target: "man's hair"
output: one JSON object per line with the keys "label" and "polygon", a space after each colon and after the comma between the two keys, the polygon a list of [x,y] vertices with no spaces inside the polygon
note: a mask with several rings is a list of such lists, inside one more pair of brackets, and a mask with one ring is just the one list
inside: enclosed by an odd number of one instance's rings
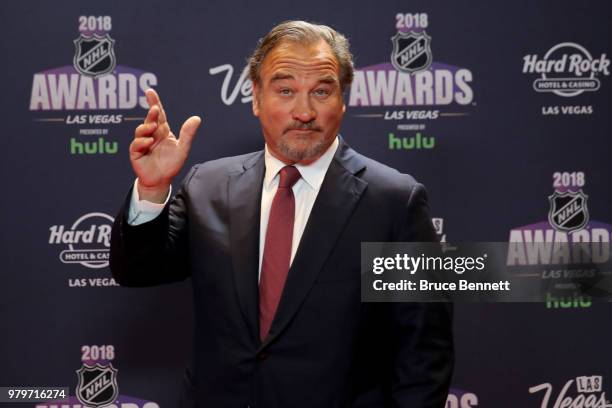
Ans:
{"label": "man's hair", "polygon": [[267,35],[259,40],[258,45],[249,59],[249,76],[253,83],[259,83],[261,64],[270,51],[281,43],[290,42],[306,45],[310,45],[315,44],[322,40],[326,42],[330,47],[340,67],[340,85],[343,92],[351,83],[354,76],[354,70],[353,57],[349,49],[349,42],[345,36],[328,26],[302,21],[295,20],[293,21],[286,21],[274,26]]}

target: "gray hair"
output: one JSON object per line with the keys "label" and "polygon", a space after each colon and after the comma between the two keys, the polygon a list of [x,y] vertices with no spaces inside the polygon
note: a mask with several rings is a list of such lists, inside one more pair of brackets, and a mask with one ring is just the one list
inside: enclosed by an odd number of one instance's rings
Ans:
{"label": "gray hair", "polygon": [[279,24],[272,28],[270,32],[264,37],[260,39],[256,48],[248,61],[249,69],[249,76],[253,83],[259,84],[261,64],[270,51],[282,42],[293,42],[308,45],[316,43],[323,40],[329,45],[340,67],[340,83],[342,92],[351,84],[354,76],[354,70],[353,57],[349,49],[349,42],[345,36],[328,26],[324,25],[316,24],[304,21],[295,20],[293,21],[286,21]]}

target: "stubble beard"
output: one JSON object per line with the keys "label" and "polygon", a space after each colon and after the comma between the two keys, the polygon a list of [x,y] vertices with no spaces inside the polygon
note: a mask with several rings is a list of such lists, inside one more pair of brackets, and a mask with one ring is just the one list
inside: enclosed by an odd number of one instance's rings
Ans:
{"label": "stubble beard", "polygon": [[313,131],[310,135],[290,136],[287,132],[282,136],[276,145],[276,149],[286,158],[293,162],[311,161],[321,156],[328,149],[328,144],[325,137],[321,132]]}

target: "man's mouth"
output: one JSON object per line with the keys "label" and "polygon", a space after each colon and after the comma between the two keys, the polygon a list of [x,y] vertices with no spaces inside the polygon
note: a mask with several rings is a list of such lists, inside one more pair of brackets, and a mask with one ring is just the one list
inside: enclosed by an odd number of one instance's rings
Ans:
{"label": "man's mouth", "polygon": [[317,132],[321,131],[321,128],[315,125],[313,126],[305,125],[307,126],[292,127],[285,130],[285,133],[289,132],[293,132],[299,134],[305,134],[313,132]]}
{"label": "man's mouth", "polygon": [[291,132],[299,134],[306,134],[311,133],[317,131],[313,129],[289,129],[288,132]]}

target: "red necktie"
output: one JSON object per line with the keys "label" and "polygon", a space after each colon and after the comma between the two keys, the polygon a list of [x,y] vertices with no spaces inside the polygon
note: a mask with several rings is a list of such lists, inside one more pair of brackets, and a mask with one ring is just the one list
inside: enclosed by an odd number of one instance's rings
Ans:
{"label": "red necktie", "polygon": [[299,180],[301,176],[298,170],[292,166],[286,166],[280,170],[280,179],[277,191],[272,202],[265,240],[259,289],[260,337],[263,341],[268,334],[280,300],[287,276],[290,264],[292,245],[295,210],[295,201],[292,189],[293,185]]}

